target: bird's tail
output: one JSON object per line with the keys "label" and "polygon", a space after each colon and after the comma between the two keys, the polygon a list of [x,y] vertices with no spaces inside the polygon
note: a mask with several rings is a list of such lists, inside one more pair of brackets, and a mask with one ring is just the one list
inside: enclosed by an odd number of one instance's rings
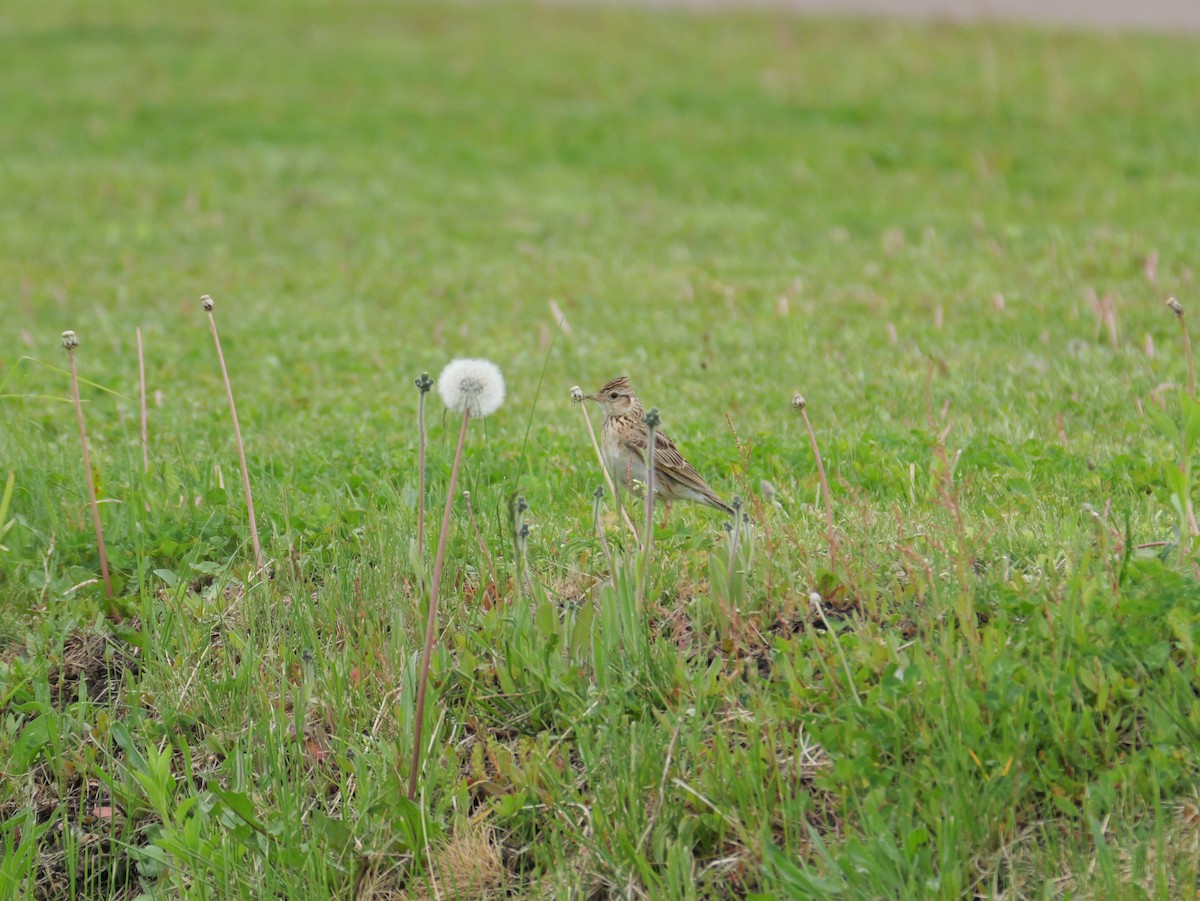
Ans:
{"label": "bird's tail", "polygon": [[719,510],[730,516],[734,515],[734,509],[714,494],[709,493],[705,499],[706,503],[714,508]]}

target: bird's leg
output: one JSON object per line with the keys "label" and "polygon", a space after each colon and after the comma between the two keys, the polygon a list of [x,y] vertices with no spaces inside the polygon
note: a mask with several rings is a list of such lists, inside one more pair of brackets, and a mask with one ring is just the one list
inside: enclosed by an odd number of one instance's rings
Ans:
{"label": "bird's leg", "polygon": [[671,509],[671,500],[664,498],[663,509],[664,507],[664,516],[661,524],[661,528],[666,529]]}
{"label": "bird's leg", "polygon": [[626,482],[628,489],[632,492],[633,488],[632,469],[632,459],[628,459],[626,466]]}

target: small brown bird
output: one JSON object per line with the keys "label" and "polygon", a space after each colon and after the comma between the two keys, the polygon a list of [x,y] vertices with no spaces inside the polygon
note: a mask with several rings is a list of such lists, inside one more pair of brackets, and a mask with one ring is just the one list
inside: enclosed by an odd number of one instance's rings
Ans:
{"label": "small brown bird", "polygon": [[[583,397],[600,404],[604,412],[601,446],[605,462],[616,481],[629,487],[635,479],[645,484],[647,472],[645,460],[647,433],[642,406],[627,377],[619,377],[609,382],[597,392]],[[664,522],[669,514],[670,504],[676,500],[686,500],[708,505],[729,514],[733,513],[732,508],[720,499],[690,464],[683,459],[672,440],[660,430],[656,430],[654,453],[655,493],[665,501]]]}

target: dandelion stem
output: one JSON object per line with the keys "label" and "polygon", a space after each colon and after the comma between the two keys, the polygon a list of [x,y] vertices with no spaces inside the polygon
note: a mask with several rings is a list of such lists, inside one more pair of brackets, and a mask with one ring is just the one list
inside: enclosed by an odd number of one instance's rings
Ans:
{"label": "dandelion stem", "polygon": [[731,588],[742,523],[742,502],[740,497],[734,496],[732,505],[734,510],[732,527],[730,531],[728,569],[728,574]]}
{"label": "dandelion stem", "polygon": [[660,421],[658,408],[652,408],[645,414],[644,421],[647,428],[645,522],[643,540],[643,566],[638,590],[637,607],[642,610],[645,599],[651,561],[651,555],[653,540],[653,512],[655,493],[655,461],[656,431]]}
{"label": "dandelion stem", "polygon": [[433,646],[437,629],[437,612],[440,582],[444,563],[446,543],[450,526],[453,500],[460,468],[470,412],[469,407],[464,411],[448,488],[430,588],[430,597],[421,663],[419,673],[414,728],[413,751],[408,786],[409,800],[415,800],[419,767],[427,684]]}
{"label": "dandelion stem", "polygon": [[806,425],[817,466],[824,502],[831,569],[836,570],[837,560],[838,544],[832,509],[831,494],[817,440],[806,410],[806,401],[801,395],[796,394],[793,399],[793,406],[801,415]]}
{"label": "dandelion stem", "polygon": [[96,495],[88,441],[78,382],[77,368],[74,351],[75,336],[72,332],[69,341],[64,334],[64,342],[68,355],[72,393],[81,443],[86,488],[96,539],[102,577],[107,599],[112,600],[113,593],[108,565],[106,549]]}
{"label": "dandelion stem", "polygon": [[232,390],[213,312],[213,301],[207,294],[202,297],[203,306],[207,314],[226,391],[228,404],[230,409],[241,472],[243,488],[247,506],[250,533],[257,571],[261,573],[265,569],[265,565],[260,543],[243,441]]}
{"label": "dandelion stem", "polygon": [[532,579],[530,573],[527,553],[528,549],[528,539],[530,528],[528,523],[522,522],[521,528],[518,534],[519,544],[519,551],[522,582],[525,590],[530,594],[532,599],[534,595]]}
{"label": "dandelion stem", "polygon": [[423,373],[414,381],[419,391],[418,416],[419,442],[419,471],[417,535],[418,557],[423,558],[423,551],[425,527],[425,516],[426,494],[425,486],[426,476],[426,447],[425,404],[426,396],[433,384],[431,377],[427,373]]}
{"label": "dandelion stem", "polygon": [[606,484],[625,523],[636,542],[638,538],[637,530],[628,513],[623,506],[600,450],[590,418],[586,409],[580,404],[580,409],[585,421],[590,438]]}
{"label": "dandelion stem", "polygon": [[1171,296],[1166,303],[1169,309],[1175,313],[1180,325],[1183,339],[1188,372],[1188,392],[1191,397],[1196,397],[1193,356],[1190,335],[1186,323],[1184,309],[1175,298]]}
{"label": "dandelion stem", "polygon": [[142,334],[140,328],[136,328],[136,334],[139,374],[140,420],[141,439],[143,462],[143,472],[149,472],[147,413],[147,402],[145,370]]}
{"label": "dandelion stem", "polygon": [[418,505],[418,523],[417,532],[418,556],[423,556],[425,512],[426,444],[425,421],[425,393],[420,394],[418,413],[419,439],[419,482]]}

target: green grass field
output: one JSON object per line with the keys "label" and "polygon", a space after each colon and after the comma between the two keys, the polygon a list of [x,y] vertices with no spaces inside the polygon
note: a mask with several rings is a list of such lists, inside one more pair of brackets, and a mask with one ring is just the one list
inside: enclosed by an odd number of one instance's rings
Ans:
{"label": "green grass field", "polygon": [[[1200,422],[1171,295],[1199,313],[1200,41],[1183,38],[504,5],[288,2],[152,4],[16,1],[0,16],[0,499],[0,665],[0,896],[60,898],[1177,898],[1196,894],[1200,832],[1200,556],[1188,517]],[[610,570],[593,523],[599,469],[569,387],[594,388],[626,373],[692,462],[726,498],[740,494],[754,521],[732,557],[719,512],[680,506],[656,535],[645,602],[635,596],[637,553],[607,500],[600,514],[617,559]],[[417,555],[416,376],[462,355],[494,359],[509,383],[506,405],[469,431],[464,467],[452,522],[417,804],[405,797],[426,594],[458,425],[431,394],[427,547]],[[123,622],[108,619],[59,333],[75,329],[96,486]],[[272,578],[256,579],[223,383],[199,297],[214,296]],[[816,459],[791,397],[802,391],[831,482],[838,555],[831,561]],[[530,590],[521,591],[508,511],[515,494],[528,498]],[[145,335],[151,467],[142,472],[135,328]]]}

